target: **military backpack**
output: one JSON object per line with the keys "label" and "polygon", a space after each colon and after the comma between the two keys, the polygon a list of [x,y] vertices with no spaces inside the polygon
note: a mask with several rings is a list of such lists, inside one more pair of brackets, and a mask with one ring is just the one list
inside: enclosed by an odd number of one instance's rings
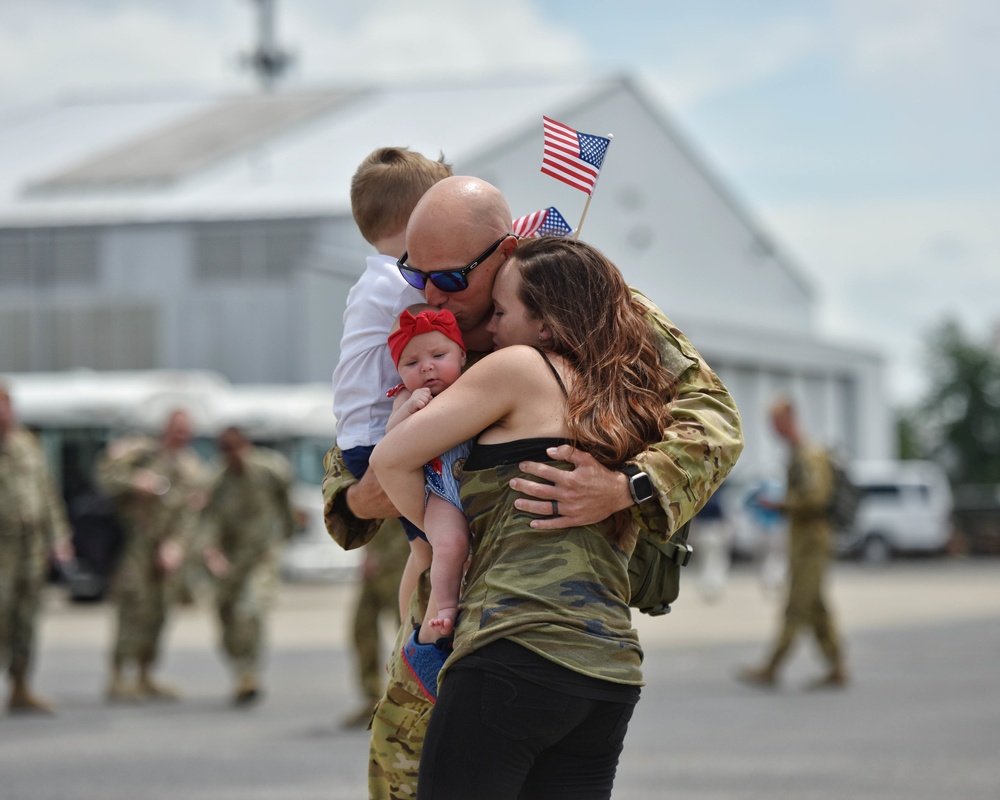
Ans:
{"label": "military backpack", "polygon": [[670,612],[670,606],[678,597],[681,568],[689,563],[693,549],[687,542],[690,525],[689,520],[666,542],[656,541],[643,531],[639,533],[634,550],[628,565],[631,594],[629,605],[650,616],[664,615]]}
{"label": "military backpack", "polygon": [[829,459],[832,476],[832,488],[830,500],[827,509],[827,513],[833,527],[838,531],[848,531],[853,528],[862,496],[861,490],[852,482],[842,461],[835,455],[831,453]]}

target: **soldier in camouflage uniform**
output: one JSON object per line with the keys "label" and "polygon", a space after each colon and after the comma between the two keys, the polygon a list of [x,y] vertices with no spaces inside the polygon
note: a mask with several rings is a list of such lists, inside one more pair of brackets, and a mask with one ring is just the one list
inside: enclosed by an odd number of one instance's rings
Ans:
{"label": "soldier in camouflage uniform", "polygon": [[[107,689],[108,700],[177,699],[178,691],[153,679],[152,671],[158,656],[160,641],[175,588],[173,584],[194,532],[197,516],[204,499],[205,466],[189,445],[192,434],[191,420],[184,410],[171,413],[159,439],[136,437],[111,442],[96,467],[97,486],[112,498],[125,533],[124,549],[112,580],[112,589],[117,608],[117,631],[112,653],[111,675]],[[132,667],[138,671],[134,677],[129,674]]]}
{"label": "soldier in camouflage uniform", "polygon": [[221,625],[221,645],[235,675],[234,704],[243,705],[256,699],[261,691],[259,675],[265,614],[273,602],[278,581],[278,563],[282,547],[294,531],[293,512],[289,497],[292,470],[288,460],[273,450],[253,447],[240,429],[230,426],[219,436],[218,447],[224,466],[211,483],[202,519],[202,548],[205,564],[215,581],[215,600]]}
{"label": "soldier in camouflage uniform", "polygon": [[8,705],[10,712],[52,712],[52,706],[29,689],[28,678],[33,648],[35,626],[48,569],[50,551],[60,562],[69,563],[73,556],[70,531],[62,498],[55,491],[40,445],[32,433],[17,426],[9,392],[0,385],[0,662],[8,666],[11,684]]}
{"label": "soldier in camouflage uniform", "polygon": [[[570,462],[572,471],[534,462],[526,464],[528,476],[546,478],[554,485],[543,485],[525,477],[513,479],[512,488],[526,496],[515,503],[519,509],[538,516],[540,530],[589,525],[604,520],[615,511],[628,508],[640,527],[665,540],[696,513],[733,467],[743,447],[740,417],[731,395],[682,333],[649,301],[640,297],[648,306],[647,316],[661,338],[664,366],[676,377],[676,396],[670,407],[673,423],[663,432],[663,439],[634,460],[653,483],[655,500],[634,505],[625,473],[608,471],[588,455],[566,446],[557,449],[556,458]],[[407,230],[408,262],[421,270],[454,269],[509,229],[511,215],[505,199],[494,186],[471,177],[453,177],[434,185],[416,207]],[[389,663],[389,684],[373,718],[368,791],[373,800],[415,797],[421,746],[432,706],[402,662],[400,650],[426,609],[427,584],[424,580],[410,599],[408,618],[401,627]],[[372,474],[356,481],[336,447],[325,458],[326,474],[323,485],[326,525],[332,537],[347,550],[362,545],[376,533],[384,519],[399,515]],[[428,303],[454,311],[469,350],[469,367],[475,361],[474,354],[492,350],[492,338],[486,330],[492,311],[491,289],[496,272],[512,251],[517,241],[512,237],[467,274],[468,289],[446,294],[428,282],[425,291]],[[554,500],[560,514],[552,515]]]}
{"label": "soldier in camouflage uniform", "polygon": [[789,580],[783,626],[770,654],[762,667],[744,669],[738,674],[741,680],[752,685],[773,686],[777,682],[779,670],[802,629],[811,630],[829,667],[827,674],[812,684],[811,688],[833,688],[846,686],[848,680],[839,636],[824,596],[824,579],[831,552],[833,531],[828,509],[833,490],[833,478],[829,453],[805,440],[800,429],[792,403],[785,398],[777,400],[770,411],[775,432],[790,446],[786,496],[783,503],[760,502],[764,505],[786,514],[789,519]]}
{"label": "soldier in camouflage uniform", "polygon": [[410,552],[406,537],[398,520],[387,520],[385,524],[364,548],[360,582],[355,607],[353,627],[353,641],[357,663],[359,683],[365,699],[359,709],[341,720],[344,727],[366,726],[370,722],[373,711],[385,688],[385,660],[380,633],[380,622],[388,617],[397,628],[400,624],[399,584]]}

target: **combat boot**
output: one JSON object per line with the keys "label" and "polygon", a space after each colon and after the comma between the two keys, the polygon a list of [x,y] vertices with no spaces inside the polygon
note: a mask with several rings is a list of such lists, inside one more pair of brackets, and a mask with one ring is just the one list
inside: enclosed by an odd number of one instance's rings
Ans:
{"label": "combat boot", "polygon": [[760,668],[747,667],[740,670],[737,674],[737,679],[746,684],[761,687],[774,687],[777,683],[776,671],[772,666],[768,665]]}
{"label": "combat boot", "polygon": [[11,713],[31,713],[54,714],[54,708],[51,703],[32,693],[28,687],[26,681],[23,677],[11,677],[12,684],[8,704],[8,708]]}
{"label": "combat boot", "polygon": [[150,675],[151,669],[149,664],[141,664],[140,667],[137,687],[139,695],[145,699],[156,700],[179,700],[181,696],[180,691],[173,687],[154,680]]}
{"label": "combat boot", "polygon": [[806,690],[840,689],[846,687],[849,681],[846,671],[843,666],[838,664],[833,667],[828,674],[821,678],[814,681],[806,686]]}
{"label": "combat boot", "polygon": [[233,699],[233,703],[238,706],[246,706],[260,698],[261,691],[256,676],[252,673],[244,673],[239,677]]}
{"label": "combat boot", "polygon": [[136,702],[142,699],[136,682],[127,680],[122,664],[115,664],[112,668],[111,676],[106,689],[105,695],[108,702]]}

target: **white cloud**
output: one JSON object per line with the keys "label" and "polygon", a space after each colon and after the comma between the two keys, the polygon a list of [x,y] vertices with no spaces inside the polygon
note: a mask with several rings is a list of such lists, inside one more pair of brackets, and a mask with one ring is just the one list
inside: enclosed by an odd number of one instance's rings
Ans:
{"label": "white cloud", "polygon": [[996,46],[1000,30],[1000,5],[992,0],[839,0],[835,4],[834,18],[849,74],[857,81],[907,93],[910,98],[927,100],[928,94],[974,92],[983,80],[996,83],[1000,60],[1000,51]]}
{"label": "white cloud", "polygon": [[[253,4],[242,0],[204,6],[191,0],[136,2],[35,0],[16,7],[0,3],[0,72],[6,79],[0,90],[0,102],[44,99],[70,91],[131,89],[139,90],[170,86],[212,90],[250,86],[250,76],[239,68],[239,57],[255,45],[256,25]],[[431,0],[418,4],[396,0],[378,0],[364,5],[344,0],[278,2],[277,42],[297,56],[289,82],[334,83],[338,81],[473,75],[510,68],[540,70],[582,65],[586,56],[586,45],[572,33],[546,25],[530,0],[511,0],[503,4],[468,3],[457,0]]]}
{"label": "white cloud", "polygon": [[20,101],[42,99],[69,92],[129,88],[149,89],[165,85],[215,87],[241,81],[235,66],[238,51],[249,44],[250,18],[237,5],[227,13],[207,17],[191,15],[180,5],[154,3],[74,4],[50,0],[38,0],[15,9],[4,6],[0,12],[0,71],[7,79],[0,99]]}
{"label": "white cloud", "polygon": [[825,47],[823,32],[813,20],[803,17],[772,17],[752,25],[744,22],[727,26],[723,23],[716,25],[708,37],[702,29],[695,35],[685,30],[668,30],[662,51],[667,54],[652,67],[644,70],[647,80],[656,86],[668,104],[677,110],[747,87],[791,69],[803,59]]}
{"label": "white cloud", "polygon": [[569,32],[548,27],[528,0],[511,0],[502,4],[462,2],[458,0],[437,0],[416,4],[402,0],[384,0],[374,5],[372,13],[335,24],[320,25],[321,18],[312,6],[288,7],[286,31],[302,54],[300,76],[307,80],[414,78],[433,76],[462,77],[508,69],[544,69],[580,65],[585,59],[586,49],[582,41]]}
{"label": "white cloud", "polygon": [[985,336],[1000,320],[1000,230],[995,223],[1000,216],[1000,197],[964,195],[871,201],[850,200],[765,209],[767,223],[821,288],[821,326],[828,334],[880,350],[888,358],[890,395],[898,403],[914,402],[927,389],[923,346],[926,333],[943,318],[954,318],[974,336]]}

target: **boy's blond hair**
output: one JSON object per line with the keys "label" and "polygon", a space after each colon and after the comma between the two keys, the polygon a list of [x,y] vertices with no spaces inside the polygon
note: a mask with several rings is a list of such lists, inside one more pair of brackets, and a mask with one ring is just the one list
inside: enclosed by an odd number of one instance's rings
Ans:
{"label": "boy's blond hair", "polygon": [[445,162],[443,154],[435,161],[404,147],[384,147],[375,150],[360,164],[352,179],[350,194],[353,217],[363,237],[370,243],[395,235],[404,230],[413,209],[426,190],[439,181],[453,174],[451,165]]}

